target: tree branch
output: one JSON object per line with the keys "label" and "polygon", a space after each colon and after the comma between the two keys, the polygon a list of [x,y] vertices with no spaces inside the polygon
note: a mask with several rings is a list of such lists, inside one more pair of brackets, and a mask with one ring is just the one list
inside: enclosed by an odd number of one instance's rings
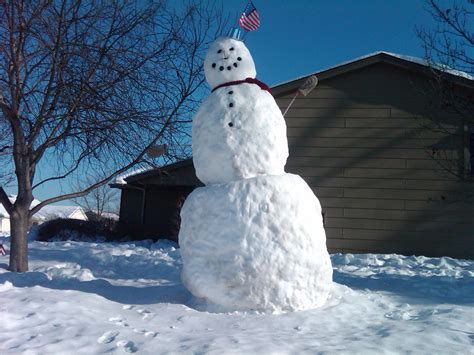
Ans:
{"label": "tree branch", "polygon": [[8,214],[11,215],[13,210],[13,205],[9,199],[8,196],[4,190],[2,186],[0,186],[0,202],[4,207]]}

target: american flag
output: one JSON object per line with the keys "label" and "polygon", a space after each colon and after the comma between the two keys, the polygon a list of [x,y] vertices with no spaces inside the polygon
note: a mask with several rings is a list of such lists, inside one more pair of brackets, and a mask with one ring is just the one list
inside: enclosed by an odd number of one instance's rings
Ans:
{"label": "american flag", "polygon": [[252,31],[257,30],[260,24],[259,15],[256,8],[255,7],[251,1],[250,0],[247,6],[238,21],[239,25],[245,30],[248,31]]}

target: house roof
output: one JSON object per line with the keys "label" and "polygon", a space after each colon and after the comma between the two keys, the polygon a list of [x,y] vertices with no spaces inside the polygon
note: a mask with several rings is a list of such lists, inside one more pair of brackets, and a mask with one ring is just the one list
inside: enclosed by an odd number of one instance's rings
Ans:
{"label": "house roof", "polygon": [[180,168],[192,166],[193,162],[191,157],[174,163],[157,168],[142,170],[134,174],[128,174],[119,181],[117,181],[109,186],[119,188],[125,187],[129,184],[137,183],[144,179],[150,178],[164,173],[171,173],[172,171],[179,170]]}
{"label": "house roof", "polygon": [[139,180],[150,177],[154,176],[158,171],[161,172],[170,172],[174,170],[180,169],[180,168],[192,165],[192,158],[189,158],[184,160],[173,163],[156,169],[145,171],[141,173],[131,176],[128,177],[124,180],[128,183],[132,183]]}
{"label": "house roof", "polygon": [[423,59],[384,51],[378,51],[319,71],[310,73],[306,75],[278,84],[272,87],[272,93],[277,96],[293,91],[299,88],[303,81],[309,76],[316,75],[320,81],[344,74],[354,70],[361,69],[374,64],[382,62],[401,67],[407,70],[416,72],[428,75],[433,73],[433,70],[446,75],[447,78],[461,85],[474,88],[474,77],[467,73],[460,71],[448,68],[442,65],[433,64]]}
{"label": "house roof", "polygon": [[126,183],[127,178],[133,176],[138,175],[145,172],[154,170],[157,168],[145,167],[140,167],[136,169],[129,171],[123,174],[118,176],[114,181],[113,185],[117,185],[126,184],[127,182]]}

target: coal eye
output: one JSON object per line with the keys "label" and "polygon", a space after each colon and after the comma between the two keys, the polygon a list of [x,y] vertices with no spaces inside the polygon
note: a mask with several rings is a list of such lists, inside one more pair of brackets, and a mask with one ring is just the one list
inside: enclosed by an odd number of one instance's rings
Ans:
{"label": "coal eye", "polygon": [[234,47],[232,47],[228,50],[233,51],[234,49]]}
{"label": "coal eye", "polygon": [[219,53],[223,52],[222,51],[222,49],[220,49],[216,52]]}

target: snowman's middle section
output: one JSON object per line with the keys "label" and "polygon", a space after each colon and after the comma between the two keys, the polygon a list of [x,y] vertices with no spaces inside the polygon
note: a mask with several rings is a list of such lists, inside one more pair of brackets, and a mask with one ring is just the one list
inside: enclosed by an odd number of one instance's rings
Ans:
{"label": "snowman's middle section", "polygon": [[193,126],[193,158],[197,176],[204,184],[223,183],[254,177],[260,175],[279,175],[284,173],[284,168],[288,155],[288,146],[286,134],[286,125],[280,110],[271,94],[254,83],[242,83],[218,88],[204,101],[194,119]]}
{"label": "snowman's middle section", "polygon": [[322,224],[321,207],[310,187],[296,174],[269,175],[197,188],[188,198],[181,211],[182,219],[180,242],[183,265],[182,279],[185,285],[194,295],[230,309],[247,309],[280,311],[313,308],[324,303],[331,286],[332,268],[325,244],[325,234]]}

